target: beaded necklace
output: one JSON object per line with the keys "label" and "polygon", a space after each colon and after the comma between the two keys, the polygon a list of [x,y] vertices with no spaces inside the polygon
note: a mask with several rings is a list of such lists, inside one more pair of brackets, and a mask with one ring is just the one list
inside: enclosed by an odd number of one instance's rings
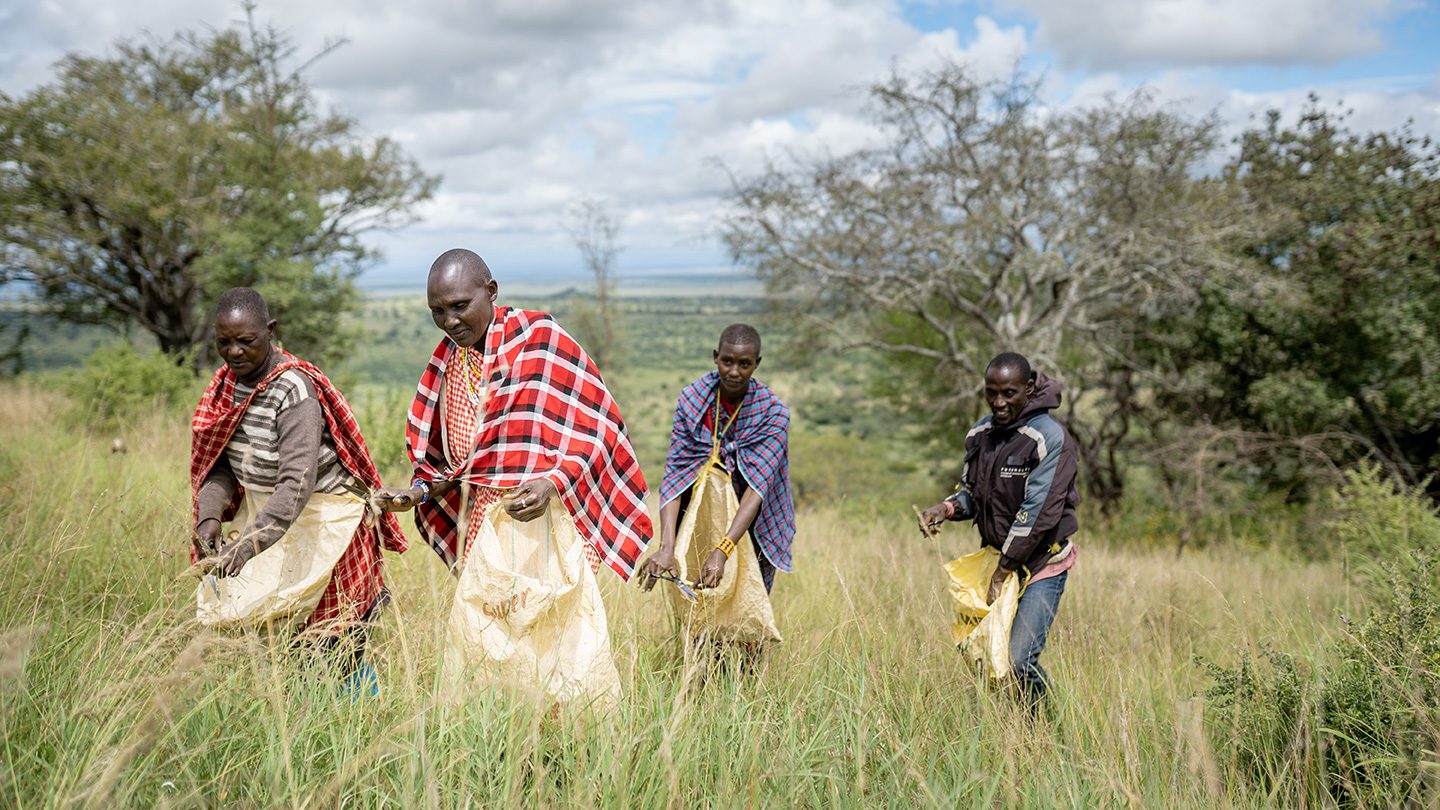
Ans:
{"label": "beaded necklace", "polygon": [[720,448],[723,437],[734,424],[738,416],[741,407],[738,403],[723,428],[720,427],[721,403],[720,391],[716,390],[714,428],[712,435],[712,459],[718,459],[720,454]]}
{"label": "beaded necklace", "polygon": [[[467,371],[466,375],[467,392],[472,404],[478,405],[482,400],[482,393],[485,387],[483,356],[482,352],[466,347],[462,347],[463,363]],[[477,390],[476,380],[480,381],[480,386]]]}

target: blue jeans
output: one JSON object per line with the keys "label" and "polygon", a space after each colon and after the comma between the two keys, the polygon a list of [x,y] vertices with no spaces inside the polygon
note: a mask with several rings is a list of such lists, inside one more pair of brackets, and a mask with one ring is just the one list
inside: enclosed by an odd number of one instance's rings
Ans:
{"label": "blue jeans", "polygon": [[1043,699],[1050,685],[1050,679],[1038,660],[1046,644],[1049,630],[1055,617],[1068,575],[1068,570],[1056,576],[1030,583],[1020,598],[1010,637],[1010,653],[1012,668],[1024,696],[1032,705]]}

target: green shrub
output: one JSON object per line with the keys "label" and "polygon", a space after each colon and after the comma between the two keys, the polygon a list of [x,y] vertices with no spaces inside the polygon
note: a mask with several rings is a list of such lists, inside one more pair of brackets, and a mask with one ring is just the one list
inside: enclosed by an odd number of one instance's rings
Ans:
{"label": "green shrub", "polygon": [[127,422],[158,409],[188,409],[198,397],[201,383],[187,366],[178,364],[175,358],[156,350],[141,353],[128,343],[118,342],[101,347],[87,358],[81,368],[67,375],[65,387],[74,400],[73,416],[82,424],[108,427]]}
{"label": "green shrub", "polygon": [[919,466],[906,460],[886,458],[884,442],[835,433],[819,433],[802,428],[792,431],[790,439],[791,481],[796,505],[845,502],[861,509],[862,513],[879,508],[905,516],[909,514],[906,504],[919,498],[935,497],[933,484],[925,477],[917,473]]}
{"label": "green shrub", "polygon": [[1440,523],[1434,503],[1418,491],[1410,495],[1399,491],[1377,464],[1366,464],[1345,473],[1343,485],[1329,498],[1332,517],[1325,526],[1350,567],[1371,590],[1383,594],[1389,591],[1385,584],[1387,567],[1398,567],[1400,576],[1407,578],[1415,572],[1415,562],[1430,553],[1440,551]]}
{"label": "green shrub", "polygon": [[1235,668],[1227,668],[1201,661],[1213,682],[1207,693],[1207,724],[1217,751],[1228,752],[1228,764],[1235,774],[1262,785],[1268,785],[1278,762],[1282,761],[1295,736],[1303,702],[1306,681],[1293,657],[1267,648],[1258,662],[1244,652]]}
{"label": "green shrub", "polygon": [[1331,795],[1365,807],[1385,797],[1419,799],[1424,777],[1420,763],[1429,758],[1433,769],[1440,746],[1440,601],[1432,575],[1438,555],[1413,559],[1409,578],[1402,575],[1400,566],[1390,565],[1392,589],[1381,608],[1357,629],[1352,629],[1338,646],[1339,660],[1318,690],[1329,754],[1327,778]]}
{"label": "green shrub", "polygon": [[1334,516],[1326,527],[1340,544],[1362,589],[1375,602],[1375,611],[1357,627],[1345,619],[1345,633],[1310,677],[1303,676],[1291,657],[1269,651],[1270,667],[1258,667],[1245,655],[1234,668],[1205,664],[1213,684],[1207,693],[1207,726],[1217,749],[1231,751],[1231,773],[1274,795],[1331,802],[1350,807],[1417,805],[1440,800],[1440,673],[1440,590],[1433,573],[1440,562],[1440,520],[1423,492],[1397,490],[1373,465],[1351,471],[1334,498]]}

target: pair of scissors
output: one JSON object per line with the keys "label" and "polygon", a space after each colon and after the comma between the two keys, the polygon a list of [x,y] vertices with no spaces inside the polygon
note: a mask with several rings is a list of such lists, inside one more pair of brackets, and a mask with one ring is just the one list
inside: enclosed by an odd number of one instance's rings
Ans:
{"label": "pair of scissors", "polygon": [[650,575],[657,579],[665,580],[674,583],[681,594],[686,600],[692,603],[698,602],[698,596],[687,582],[677,577],[662,573]]}

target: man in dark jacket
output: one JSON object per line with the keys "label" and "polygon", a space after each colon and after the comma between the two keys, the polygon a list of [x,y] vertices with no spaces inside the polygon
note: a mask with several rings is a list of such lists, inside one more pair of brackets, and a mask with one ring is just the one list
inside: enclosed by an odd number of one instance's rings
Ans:
{"label": "man in dark jacket", "polygon": [[1017,571],[1026,585],[1011,631],[1010,646],[1011,663],[1022,691],[1030,702],[1039,703],[1051,682],[1038,661],[1078,551],[1072,539],[1079,527],[1075,512],[1080,500],[1075,484],[1077,448],[1066,430],[1049,412],[1061,404],[1061,383],[1033,371],[1025,357],[1010,351],[996,356],[986,369],[984,397],[992,413],[980,419],[968,432],[962,480],[954,495],[922,512],[923,525],[932,535],[945,520],[974,519],[984,545],[1000,550],[1000,563],[990,584],[988,597],[993,603],[1006,576]]}

